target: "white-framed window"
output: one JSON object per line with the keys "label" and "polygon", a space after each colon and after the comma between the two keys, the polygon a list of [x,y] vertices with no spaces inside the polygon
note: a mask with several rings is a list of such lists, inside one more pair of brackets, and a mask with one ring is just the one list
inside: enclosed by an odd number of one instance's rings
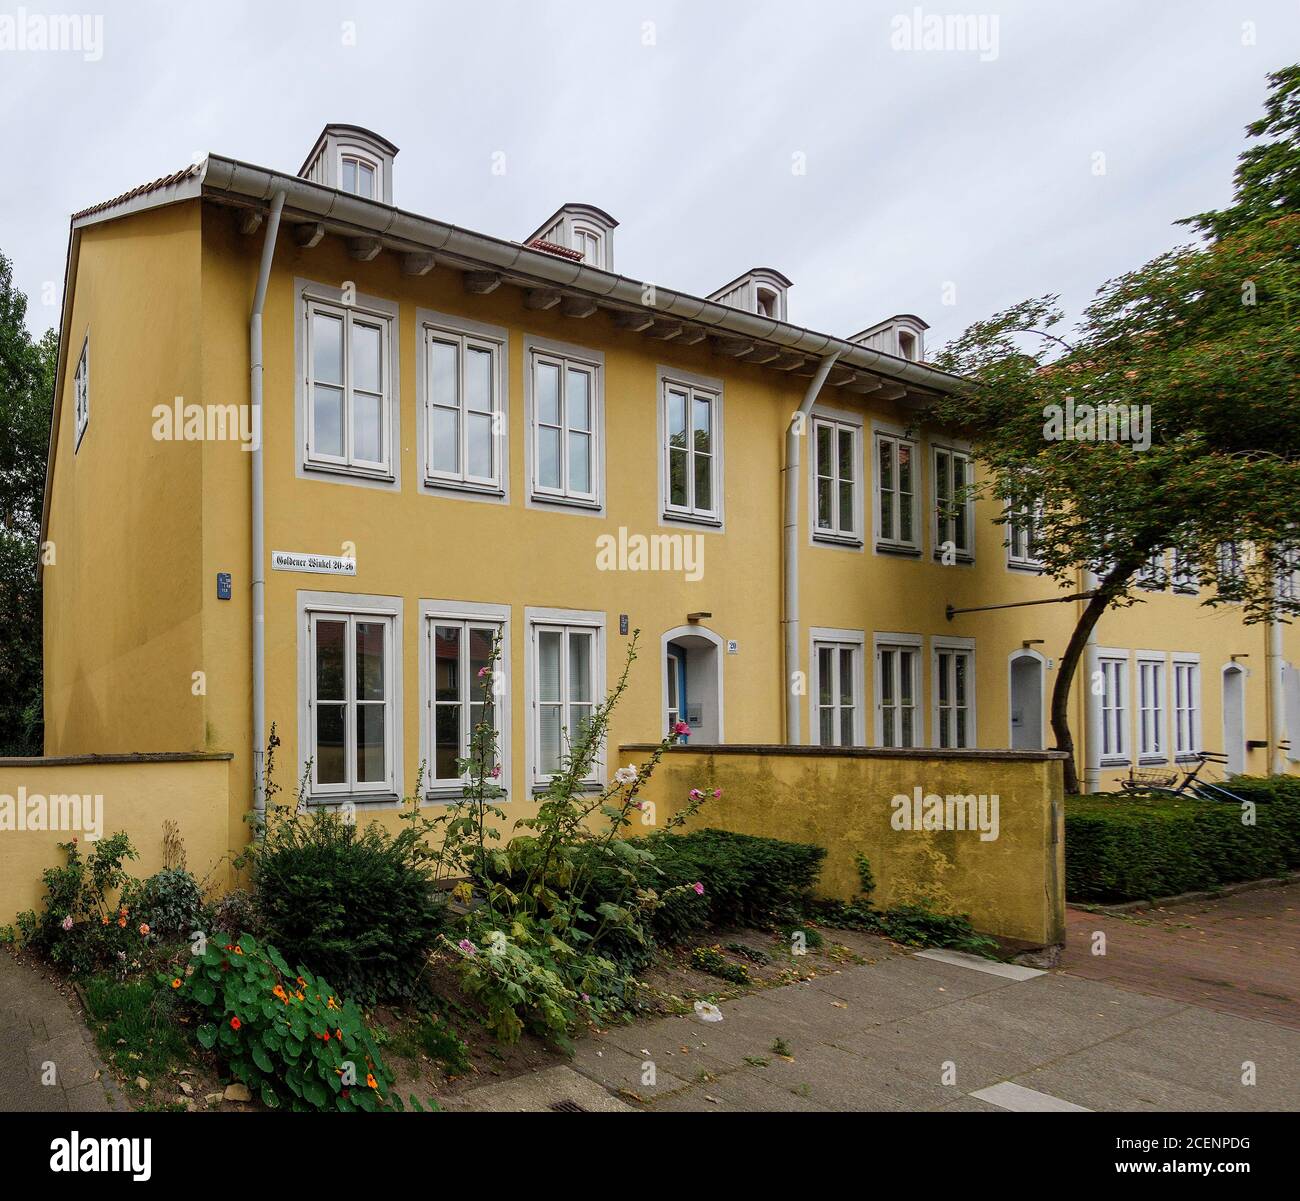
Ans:
{"label": "white-framed window", "polygon": [[862,654],[865,636],[859,631],[814,628],[811,632],[811,694],[813,701],[811,716],[811,739],[814,745],[848,747],[864,745],[865,725],[863,709],[863,677]]}
{"label": "white-framed window", "polygon": [[878,548],[916,552],[919,548],[917,510],[917,442],[893,434],[877,432],[875,436],[875,504],[876,540]]}
{"label": "white-framed window", "polygon": [[1101,687],[1100,703],[1102,744],[1101,749],[1101,763],[1106,764],[1129,763],[1128,670],[1128,659],[1115,654],[1099,654],[1097,661]]}
{"label": "white-framed window", "polygon": [[496,494],[504,494],[507,457],[505,384],[506,332],[495,327],[468,323],[434,314],[422,314],[423,476],[428,486]]}
{"label": "white-framed window", "polygon": [[1278,598],[1284,600],[1294,600],[1297,594],[1297,576],[1300,572],[1300,549],[1295,544],[1278,548],[1275,555],[1276,590]]}
{"label": "white-framed window", "polygon": [[813,418],[813,537],[819,540],[840,541],[857,545],[861,543],[861,507],[860,428],[857,424],[814,412]]}
{"label": "white-framed window", "polygon": [[[546,786],[561,766],[564,757],[582,737],[597,705],[604,699],[604,615],[600,613],[528,609],[528,656],[527,660],[530,715],[528,746],[531,784],[536,788]],[[603,781],[604,753],[601,747],[584,778],[587,783],[597,785]]]}
{"label": "white-framed window", "polygon": [[911,361],[915,361],[919,358],[918,349],[918,339],[914,333],[899,329],[897,333],[898,356]]}
{"label": "white-framed window", "polygon": [[575,220],[572,224],[572,249],[581,253],[584,264],[602,269],[606,267],[604,233],[598,228]]}
{"label": "white-framed window", "polygon": [[380,163],[371,157],[351,148],[339,150],[339,170],[340,190],[372,200],[381,199],[381,179],[382,167]]}
{"label": "white-framed window", "polygon": [[1179,758],[1194,755],[1202,749],[1201,726],[1200,672],[1199,657],[1192,655],[1175,654],[1172,658],[1174,755]]}
{"label": "white-framed window", "polygon": [[949,544],[958,559],[968,561],[973,557],[973,500],[968,491],[972,478],[970,455],[951,448],[935,446],[932,453],[935,530],[934,553],[936,558],[941,558]]}
{"label": "white-framed window", "polygon": [[533,343],[528,350],[528,401],[530,430],[531,487],[533,500],[570,503],[592,508],[600,507],[602,494],[601,437],[602,409],[602,367],[599,357],[588,358]]}
{"label": "white-framed window", "polygon": [[1172,561],[1170,579],[1172,590],[1175,594],[1193,595],[1198,592],[1198,575],[1195,564],[1183,553],[1175,548],[1172,554]]}
{"label": "white-framed window", "polygon": [[301,726],[300,746],[304,759],[310,760],[309,787],[311,798],[325,800],[396,799],[400,792],[400,600],[312,594],[304,600],[300,594],[304,641],[301,668],[305,711]]}
{"label": "white-framed window", "polygon": [[1024,570],[1039,571],[1042,565],[1037,553],[1038,537],[1038,520],[1041,509],[1038,505],[1026,505],[1014,509],[1008,506],[1005,526],[1007,533],[1007,562],[1009,567]]}
{"label": "white-framed window", "polygon": [[974,645],[968,640],[936,639],[932,646],[932,698],[935,744],[942,749],[964,749],[976,745]]}
{"label": "white-framed window", "polygon": [[75,419],[75,430],[74,453],[78,448],[88,425],[90,414],[89,391],[89,335],[87,331],[73,379]]}
{"label": "white-framed window", "polygon": [[302,426],[305,467],[388,481],[395,479],[394,452],[397,417],[394,323],[396,306],[347,305],[307,290],[303,301],[303,415]]}
{"label": "white-framed window", "polygon": [[486,769],[501,768],[494,782],[509,791],[510,730],[509,671],[509,606],[447,601],[421,601],[420,606],[423,635],[421,650],[422,699],[425,717],[420,758],[426,763],[426,795],[431,798],[460,796],[468,776],[457,772],[457,761],[474,757],[476,731],[486,719],[496,731],[496,758]]}
{"label": "white-framed window", "polygon": [[875,635],[876,740],[879,746],[900,748],[917,747],[924,743],[922,712],[920,705],[922,640],[918,635]]}
{"label": "white-framed window", "polygon": [[1216,557],[1218,574],[1220,579],[1232,581],[1241,581],[1244,572],[1242,551],[1240,543],[1234,540],[1220,543],[1217,548]]}
{"label": "white-framed window", "polygon": [[1168,758],[1165,682],[1166,668],[1165,657],[1141,654],[1137,657],[1138,689],[1138,761],[1165,762]]}
{"label": "white-framed window", "polygon": [[722,513],[721,387],[708,386],[662,374],[660,378],[663,446],[664,514],[674,518],[691,518],[718,523]]}
{"label": "white-framed window", "polygon": [[1138,586],[1144,590],[1151,591],[1161,591],[1165,588],[1167,581],[1165,570],[1165,557],[1163,551],[1155,551],[1147,558],[1136,574],[1135,580]]}

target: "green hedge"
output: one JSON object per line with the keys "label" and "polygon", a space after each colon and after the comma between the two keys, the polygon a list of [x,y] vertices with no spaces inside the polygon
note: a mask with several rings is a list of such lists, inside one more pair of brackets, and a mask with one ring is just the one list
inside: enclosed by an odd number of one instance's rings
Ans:
{"label": "green hedge", "polygon": [[1156,796],[1108,795],[1066,798],[1066,893],[1071,901],[1100,902],[1146,899],[1211,888],[1228,883],[1276,876],[1300,865],[1300,790],[1290,777],[1263,779],[1238,777],[1227,784],[1238,796],[1256,803],[1254,826],[1244,824],[1241,807],[1231,803]]}

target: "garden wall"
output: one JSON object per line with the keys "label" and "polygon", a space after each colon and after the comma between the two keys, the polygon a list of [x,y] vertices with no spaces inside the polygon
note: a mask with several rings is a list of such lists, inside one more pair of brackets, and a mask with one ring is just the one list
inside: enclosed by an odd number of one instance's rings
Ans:
{"label": "garden wall", "polygon": [[125,830],[141,857],[129,866],[132,874],[143,878],[162,868],[163,822],[174,820],[184,843],[189,868],[201,883],[209,876],[224,888],[228,871],[230,755],[170,753],[68,757],[0,758],[0,925],[11,924],[17,912],[38,906],[44,894],[41,878],[43,870],[66,862],[57,845],[75,837],[84,845],[97,826],[103,837]]}
{"label": "garden wall", "polygon": [[[883,908],[926,898],[934,909],[968,914],[977,931],[1042,946],[1064,941],[1063,755],[1051,752],[899,750],[739,745],[682,747],[669,750],[642,796],[655,803],[653,827],[658,828],[684,804],[691,788],[722,789],[721,799],[710,799],[685,829],[710,827],[821,845],[828,851],[818,890],[825,896],[848,900],[859,890],[855,856],[866,854],[877,883],[873,901]],[[654,747],[637,744],[620,747],[621,764],[641,764]]]}

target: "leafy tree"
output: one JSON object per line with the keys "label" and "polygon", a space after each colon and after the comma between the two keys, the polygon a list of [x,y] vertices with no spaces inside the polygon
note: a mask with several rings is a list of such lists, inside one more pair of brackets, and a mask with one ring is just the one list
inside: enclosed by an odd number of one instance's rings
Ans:
{"label": "leafy tree", "polygon": [[[1073,679],[1090,635],[1106,609],[1139,601],[1136,573],[1167,549],[1175,553],[1153,577],[1168,583],[1169,563],[1200,588],[1202,605],[1240,604],[1244,621],[1255,622],[1300,613],[1294,591],[1279,590],[1278,581],[1294,562],[1294,545],[1300,525],[1300,425],[1295,420],[1296,379],[1300,377],[1300,191],[1300,67],[1274,73],[1266,118],[1249,127],[1250,136],[1276,138],[1241,155],[1232,207],[1188,219],[1208,236],[1204,243],[1174,249],[1102,286],[1068,341],[1050,332],[1064,319],[1055,295],[1029,300],[972,326],[941,353],[939,365],[969,376],[975,385],[966,395],[938,400],[927,419],[967,430],[986,472],[978,489],[1004,501],[1009,512],[1035,513],[1036,552],[1048,577],[1071,589],[1083,570],[1097,578],[1061,658],[1050,709],[1057,750],[1067,751],[1066,789],[1079,790],[1067,708]],[[1087,416],[1114,414],[1139,415],[1128,440],[1088,440]],[[1056,421],[1058,410],[1083,421]]]}
{"label": "leafy tree", "polygon": [[52,329],[34,343],[25,326],[27,298],[13,286],[11,262],[0,253],[0,630],[0,755],[38,755],[42,748],[42,603],[36,572],[42,500],[57,356],[57,335]]}

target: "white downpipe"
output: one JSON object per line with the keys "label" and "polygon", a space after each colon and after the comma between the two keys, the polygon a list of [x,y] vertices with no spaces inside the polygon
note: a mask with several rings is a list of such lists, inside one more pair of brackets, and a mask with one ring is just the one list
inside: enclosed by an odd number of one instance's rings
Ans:
{"label": "white downpipe", "polygon": [[802,442],[811,410],[840,352],[836,351],[823,357],[805,395],[797,414],[793,416],[786,432],[785,463],[781,471],[784,503],[783,556],[782,560],[784,611],[782,623],[786,693],[785,708],[786,744],[799,745],[801,726],[801,703],[794,687],[795,674],[799,668],[799,580],[798,576],[799,512],[799,483]]}
{"label": "white downpipe", "polygon": [[[1100,792],[1102,738],[1102,698],[1094,693],[1094,681],[1100,666],[1097,653],[1099,621],[1092,629],[1085,648],[1084,708],[1085,712],[1085,756],[1084,791],[1087,795]],[[1100,586],[1100,579],[1095,573],[1086,572],[1084,592],[1093,592]]]}
{"label": "white downpipe", "polygon": [[[1269,729],[1269,771],[1275,774],[1286,774],[1288,770],[1287,754],[1281,747],[1286,738],[1284,672],[1283,623],[1274,617],[1267,622],[1265,663],[1266,667],[1266,692]],[[1280,582],[1276,587],[1280,590]]]}
{"label": "white downpipe", "polygon": [[281,189],[275,193],[271,204],[250,320],[250,397],[253,444],[251,470],[251,571],[252,627],[252,717],[254,810],[260,820],[265,811],[264,757],[266,737],[265,722],[265,582],[263,424],[263,348],[262,317],[280,221],[286,195]]}

